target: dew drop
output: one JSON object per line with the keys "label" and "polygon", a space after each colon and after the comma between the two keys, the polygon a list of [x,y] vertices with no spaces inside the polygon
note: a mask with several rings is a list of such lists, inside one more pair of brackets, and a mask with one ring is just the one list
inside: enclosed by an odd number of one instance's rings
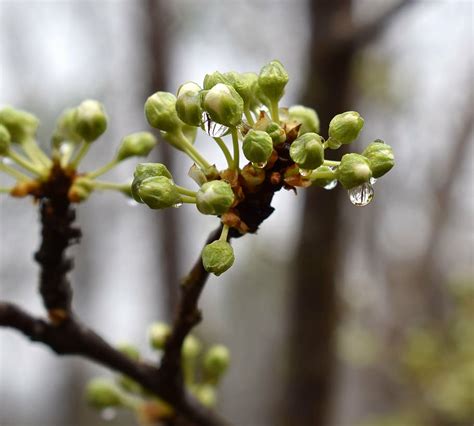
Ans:
{"label": "dew drop", "polygon": [[135,207],[139,205],[140,204],[133,199],[129,199],[128,198],[127,203],[130,207]]}
{"label": "dew drop", "polygon": [[116,410],[113,408],[109,407],[104,409],[101,411],[101,418],[106,421],[112,421],[116,416]]}
{"label": "dew drop", "polygon": [[204,112],[202,116],[202,124],[205,131],[209,136],[214,137],[221,137],[225,135],[229,130],[227,126],[217,123],[212,120],[207,112]]}
{"label": "dew drop", "polygon": [[267,163],[266,161],[264,162],[255,162],[251,164],[256,168],[262,169],[266,167]]}
{"label": "dew drop", "polygon": [[313,170],[301,169],[300,167],[299,172],[302,177],[309,177],[311,174]]}
{"label": "dew drop", "polygon": [[337,185],[337,181],[338,183],[337,179],[333,179],[335,180],[330,181],[328,184],[323,187],[323,188],[327,190],[331,190],[335,188]]}
{"label": "dew drop", "polygon": [[178,208],[182,206],[184,204],[181,202],[179,203],[177,203],[172,206],[174,208]]}
{"label": "dew drop", "polygon": [[366,182],[362,184],[349,190],[348,191],[349,197],[352,204],[356,206],[365,206],[371,202],[374,197],[374,190],[370,182]]}
{"label": "dew drop", "polygon": [[377,179],[372,177],[371,179],[370,177],[370,181],[369,181],[371,185],[374,185],[377,181]]}
{"label": "dew drop", "polygon": [[11,165],[13,164],[13,160],[11,158],[7,157],[3,157],[1,160],[1,162],[5,165]]}

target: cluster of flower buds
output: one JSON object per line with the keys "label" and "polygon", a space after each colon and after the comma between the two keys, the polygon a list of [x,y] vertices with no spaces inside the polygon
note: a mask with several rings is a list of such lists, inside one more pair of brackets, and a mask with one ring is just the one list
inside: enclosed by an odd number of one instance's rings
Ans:
{"label": "cluster of flower buds", "polygon": [[[178,207],[185,203],[194,203],[200,213],[219,216],[223,226],[221,238],[206,246],[201,254],[206,271],[219,275],[227,270],[234,262],[233,250],[228,241],[228,234],[235,236],[256,231],[259,224],[273,211],[269,205],[272,194],[282,188],[294,190],[298,187],[320,186],[332,190],[339,182],[348,191],[351,202],[359,207],[368,204],[373,198],[373,182],[394,167],[394,157],[391,147],[380,140],[373,141],[361,154],[345,154],[340,161],[325,160],[326,149],[336,149],[357,139],[365,121],[357,112],[351,111],[336,115],[330,122],[327,140],[321,135],[319,119],[315,110],[300,105],[284,108],[279,105],[289,78],[285,69],[279,61],[274,60],[264,66],[259,73],[214,72],[205,76],[202,86],[195,82],[186,82],[179,87],[176,95],[166,92],[156,92],[148,98],[145,104],[145,115],[150,125],[160,130],[162,137],[174,147],[187,155],[194,162],[188,174],[200,186],[196,192],[176,184],[168,169],[162,164],[140,164],[136,169],[132,186],[132,194],[135,200],[154,209]],[[209,163],[194,145],[198,128],[212,138],[221,150],[227,164],[221,168]],[[249,162],[241,167],[241,153]],[[223,138],[228,135],[230,139],[229,145]]]}
{"label": "cluster of flower buds", "polygon": [[86,100],[76,107],[65,110],[59,117],[51,138],[51,149],[49,154],[41,148],[36,139],[36,134],[39,123],[38,118],[28,112],[7,107],[0,110],[0,171],[14,179],[13,187],[0,187],[0,192],[19,197],[29,195],[39,198],[49,196],[48,192],[54,187],[57,194],[59,187],[68,192],[67,196],[71,202],[82,202],[95,190],[116,190],[131,197],[130,183],[120,184],[97,180],[98,177],[110,170],[125,159],[132,157],[146,157],[158,141],[150,132],[137,132],[124,137],[112,161],[97,170],[87,173],[78,173],[78,167],[92,145],[107,129],[107,116],[102,104],[94,100]]}
{"label": "cluster of flower buds", "polygon": [[[172,419],[175,414],[172,406],[156,396],[149,393],[140,385],[132,379],[123,375],[119,375],[112,380],[101,378],[95,378],[88,383],[86,390],[86,398],[92,407],[102,410],[108,410],[118,408],[125,408],[134,411],[142,424],[157,424],[158,422]],[[230,352],[225,346],[219,344],[213,345],[203,352],[203,346],[200,340],[193,335],[188,335],[183,342],[181,362],[186,389],[192,394],[206,407],[213,408],[217,402],[217,387],[230,363]],[[163,351],[171,332],[171,327],[167,323],[157,322],[151,325],[149,329],[149,343],[151,348],[159,353]],[[137,348],[129,344],[122,344],[117,348],[123,353],[135,361],[141,360],[141,356]]]}

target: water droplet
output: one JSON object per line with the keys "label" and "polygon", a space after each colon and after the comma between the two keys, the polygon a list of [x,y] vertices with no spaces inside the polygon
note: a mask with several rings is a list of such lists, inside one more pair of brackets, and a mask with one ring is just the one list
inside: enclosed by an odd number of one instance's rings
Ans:
{"label": "water droplet", "polygon": [[227,126],[217,123],[212,120],[207,112],[204,112],[202,116],[202,124],[205,131],[209,136],[214,137],[221,137],[225,135],[229,130]]}
{"label": "water droplet", "polygon": [[356,206],[365,206],[371,202],[374,196],[374,190],[371,183],[367,182],[348,190],[349,197],[352,204]]}
{"label": "water droplet", "polygon": [[101,411],[101,418],[106,421],[111,421],[115,418],[117,413],[115,409],[110,407],[106,408]]}
{"label": "water droplet", "polygon": [[11,158],[7,157],[3,157],[1,161],[3,164],[7,165],[11,165],[13,164],[13,160]]}
{"label": "water droplet", "polygon": [[335,180],[330,181],[328,184],[323,187],[323,188],[327,190],[331,190],[335,188],[336,187],[338,182],[337,179],[333,179]]}
{"label": "water droplet", "polygon": [[182,206],[184,204],[181,202],[179,203],[177,203],[172,206],[174,208],[178,208]]}
{"label": "water droplet", "polygon": [[128,199],[127,202],[128,205],[132,207],[135,207],[139,205],[140,204],[133,199]]}
{"label": "water droplet", "polygon": [[370,177],[370,181],[369,181],[371,185],[374,185],[376,183],[377,179],[372,177],[371,179]]}
{"label": "water droplet", "polygon": [[266,161],[264,162],[260,162],[252,163],[252,165],[256,168],[262,169],[266,167],[267,163]]}
{"label": "water droplet", "polygon": [[309,177],[311,174],[313,170],[310,170],[302,169],[300,167],[299,171],[300,175],[304,177]]}

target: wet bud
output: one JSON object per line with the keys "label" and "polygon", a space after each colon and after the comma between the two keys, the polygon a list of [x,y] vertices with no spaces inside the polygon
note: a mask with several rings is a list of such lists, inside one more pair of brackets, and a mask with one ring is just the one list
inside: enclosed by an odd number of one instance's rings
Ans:
{"label": "wet bud", "polygon": [[203,110],[202,110],[201,88],[195,82],[187,82],[180,86],[177,96],[176,105],[176,110],[179,118],[185,123],[191,126],[199,126],[202,121],[202,116]]}
{"label": "wet bud", "polygon": [[187,335],[183,342],[182,351],[182,353],[183,357],[188,359],[192,358],[196,358],[200,353],[202,349],[202,345],[200,341],[193,335]]}
{"label": "wet bud", "polygon": [[392,149],[390,145],[386,144],[381,140],[376,140],[368,145],[362,154],[364,156],[369,160],[370,167],[374,178],[378,178],[382,176],[392,169],[391,168],[394,166],[394,157]]}
{"label": "wet bud", "polygon": [[196,387],[193,392],[196,398],[203,405],[208,408],[214,408],[217,402],[217,397],[215,387],[209,384],[203,384]]}
{"label": "wet bud", "polygon": [[229,269],[233,264],[235,259],[232,246],[228,242],[217,240],[205,246],[201,254],[203,265],[206,271],[214,274],[218,276]]}
{"label": "wet bud", "polygon": [[312,170],[323,164],[324,160],[324,155],[323,140],[321,136],[315,133],[306,133],[299,137],[291,144],[290,151],[290,156],[292,159],[301,169]]}
{"label": "wet bud", "polygon": [[205,90],[209,90],[218,84],[228,84],[230,83],[227,77],[226,76],[218,71],[216,71],[211,74],[207,74],[205,75],[203,83],[203,87]]}
{"label": "wet bud", "polygon": [[130,344],[126,343],[122,343],[117,346],[118,350],[129,358],[135,361],[141,360],[140,359],[140,353],[138,349],[134,346]]}
{"label": "wet bud", "polygon": [[230,355],[229,351],[225,346],[221,345],[213,345],[207,352],[204,358],[203,364],[206,374],[209,378],[215,382],[219,379],[228,368],[230,363]]}
{"label": "wet bud", "polygon": [[368,159],[361,155],[354,153],[349,154],[345,154],[342,158],[337,170],[337,177],[340,182],[346,189],[350,189],[369,181],[372,176],[372,173]]}
{"label": "wet bud", "polygon": [[2,124],[0,124],[0,156],[4,156],[7,155],[11,145],[11,136],[7,128]]}
{"label": "wet bud", "polygon": [[143,203],[139,196],[138,191],[139,187],[143,180],[152,177],[159,176],[163,176],[172,179],[172,176],[166,166],[160,163],[141,163],[136,166],[134,174],[134,179],[131,186],[131,193],[136,202]]}
{"label": "wet bud", "polygon": [[52,139],[53,146],[58,147],[59,144],[64,141],[70,141],[68,142],[78,143],[82,140],[81,136],[76,133],[76,108],[70,108],[63,111],[59,117],[56,123],[56,127],[53,134]]}
{"label": "wet bud", "polygon": [[291,106],[288,111],[290,120],[297,122],[301,124],[299,131],[300,136],[306,133],[319,133],[320,125],[319,118],[315,110],[311,108],[306,107],[299,105]]}
{"label": "wet bud", "polygon": [[241,97],[244,103],[245,108],[249,108],[253,97],[253,92],[258,80],[258,75],[254,73],[249,72],[245,73],[237,73],[233,72],[231,73],[227,73],[225,74],[228,79],[230,83]]}
{"label": "wet bud", "polygon": [[157,144],[157,140],[154,135],[148,132],[137,132],[124,137],[120,146],[117,153],[117,160],[120,161],[133,156],[146,157],[155,146]]}
{"label": "wet bud", "polygon": [[75,114],[75,132],[87,142],[92,142],[99,138],[105,131],[107,127],[107,117],[103,106],[100,102],[93,100],[85,100],[77,108]]}
{"label": "wet bud", "polygon": [[137,194],[141,201],[147,205],[150,209],[162,209],[172,207],[181,204],[182,200],[178,190],[172,180],[164,176],[156,176],[144,179],[138,186]]}
{"label": "wet bud", "polygon": [[284,67],[278,60],[273,60],[262,68],[258,77],[258,84],[265,96],[269,98],[273,102],[278,102],[284,94],[284,89],[289,79],[288,75]]}
{"label": "wet bud", "polygon": [[273,149],[273,141],[270,135],[266,132],[252,129],[246,135],[243,141],[242,149],[245,156],[250,162],[257,163],[266,163],[270,157],[272,153]]}
{"label": "wet bud", "polygon": [[364,119],[360,116],[358,112],[352,111],[348,111],[334,116],[329,125],[329,136],[328,143],[330,148],[336,149],[342,144],[348,144],[355,140],[358,136],[364,124]]}
{"label": "wet bud", "polygon": [[149,342],[151,347],[158,350],[163,350],[165,346],[166,342],[169,337],[171,333],[171,329],[169,325],[165,323],[161,322],[156,322],[151,325],[149,329]]}
{"label": "wet bud", "polygon": [[0,112],[0,124],[3,124],[7,129],[10,134],[12,143],[21,143],[24,139],[33,137],[35,134],[39,124],[39,120],[34,115],[22,110],[15,109],[11,107],[4,107]]}
{"label": "wet bud", "polygon": [[314,185],[322,187],[325,187],[333,182],[337,177],[336,173],[328,166],[321,166],[314,170],[310,177],[311,180]]}
{"label": "wet bud", "polygon": [[230,185],[230,184],[222,180],[216,180],[204,183],[196,194],[196,206],[201,213],[209,215],[220,215],[228,211],[228,210],[232,205],[234,201],[234,194]]}
{"label": "wet bud", "polygon": [[203,107],[209,114],[212,120],[220,124],[227,126],[235,126],[241,122],[243,111],[243,100],[233,87],[225,84],[220,83],[211,88],[204,96],[203,103]]}
{"label": "wet bud", "polygon": [[89,404],[95,407],[100,409],[109,407],[113,407],[122,405],[122,399],[121,394],[118,388],[112,383],[105,379],[97,378],[89,382],[86,388],[86,398]]}
{"label": "wet bud", "polygon": [[278,124],[274,122],[273,122],[268,125],[266,131],[270,136],[272,139],[274,147],[275,146],[279,145],[286,141],[286,134],[283,128]]}
{"label": "wet bud", "polygon": [[184,123],[179,119],[176,109],[176,97],[172,94],[168,92],[157,92],[148,98],[145,104],[145,113],[147,120],[152,127],[169,132],[177,131]]}

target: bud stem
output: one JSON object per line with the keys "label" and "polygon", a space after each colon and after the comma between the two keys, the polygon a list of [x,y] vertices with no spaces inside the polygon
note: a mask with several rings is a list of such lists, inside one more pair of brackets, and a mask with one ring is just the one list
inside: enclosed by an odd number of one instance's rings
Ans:
{"label": "bud stem", "polygon": [[90,143],[83,141],[79,149],[76,153],[72,159],[70,163],[71,168],[76,169],[78,168],[78,166],[87,153],[90,147],[91,143]]}
{"label": "bud stem", "polygon": [[8,152],[8,156],[20,166],[36,175],[41,177],[45,175],[45,171],[40,168],[36,165],[25,158],[14,151],[10,149]]}
{"label": "bud stem", "polygon": [[323,164],[325,166],[334,166],[336,167],[340,165],[340,161],[337,161],[325,160]]}
{"label": "bud stem", "polygon": [[86,176],[92,179],[94,179],[104,174],[116,166],[119,162],[116,158],[108,163],[96,170],[87,174]]}
{"label": "bud stem", "polygon": [[94,189],[103,190],[116,190],[122,192],[128,193],[130,190],[131,183],[126,183],[122,184],[113,182],[101,181],[93,181],[92,184],[94,188]]}
{"label": "bud stem", "polygon": [[181,199],[183,203],[194,204],[196,204],[196,197],[189,196],[185,195],[181,195]]}
{"label": "bud stem", "polygon": [[328,179],[328,180],[332,179],[336,179],[336,175],[334,172],[330,171],[322,171],[318,172],[314,171],[311,175],[310,178],[313,179]]}
{"label": "bud stem", "polygon": [[247,120],[249,125],[252,126],[256,123],[255,122],[250,111],[251,110],[247,108],[245,109],[244,110],[244,114]]}
{"label": "bud stem", "polygon": [[35,163],[40,163],[40,165],[47,167],[51,167],[52,163],[50,159],[38,145],[36,141],[32,138],[25,138],[21,144],[21,147],[30,159]]}
{"label": "bud stem", "polygon": [[231,154],[222,138],[218,137],[214,137],[214,139],[222,150],[228,164],[229,168],[232,168],[233,164],[233,159]]}
{"label": "bud stem", "polygon": [[230,168],[234,170],[239,170],[240,159],[239,156],[238,132],[237,128],[233,127],[231,131],[232,131],[233,152],[234,156],[233,167]]}
{"label": "bud stem", "polygon": [[279,116],[279,112],[278,101],[272,101],[271,104],[271,116],[273,121],[279,124],[280,123]]}
{"label": "bud stem", "polygon": [[204,170],[210,168],[211,166],[203,156],[199,152],[189,141],[181,131],[179,136],[180,140],[183,145],[182,148],[183,152],[184,152]]}
{"label": "bud stem", "polygon": [[196,192],[185,188],[181,186],[177,185],[175,185],[178,190],[180,194],[186,195],[195,198],[196,196]]}
{"label": "bud stem", "polygon": [[25,174],[14,168],[4,164],[0,162],[0,171],[2,171],[6,173],[20,181],[25,181],[32,180],[30,179],[32,178]]}
{"label": "bud stem", "polygon": [[10,187],[4,187],[0,186],[0,193],[10,193],[10,192],[13,188],[14,187],[8,188]]}
{"label": "bud stem", "polygon": [[227,241],[229,229],[229,226],[225,224],[224,223],[222,229],[221,234],[219,240],[220,241],[228,242]]}

